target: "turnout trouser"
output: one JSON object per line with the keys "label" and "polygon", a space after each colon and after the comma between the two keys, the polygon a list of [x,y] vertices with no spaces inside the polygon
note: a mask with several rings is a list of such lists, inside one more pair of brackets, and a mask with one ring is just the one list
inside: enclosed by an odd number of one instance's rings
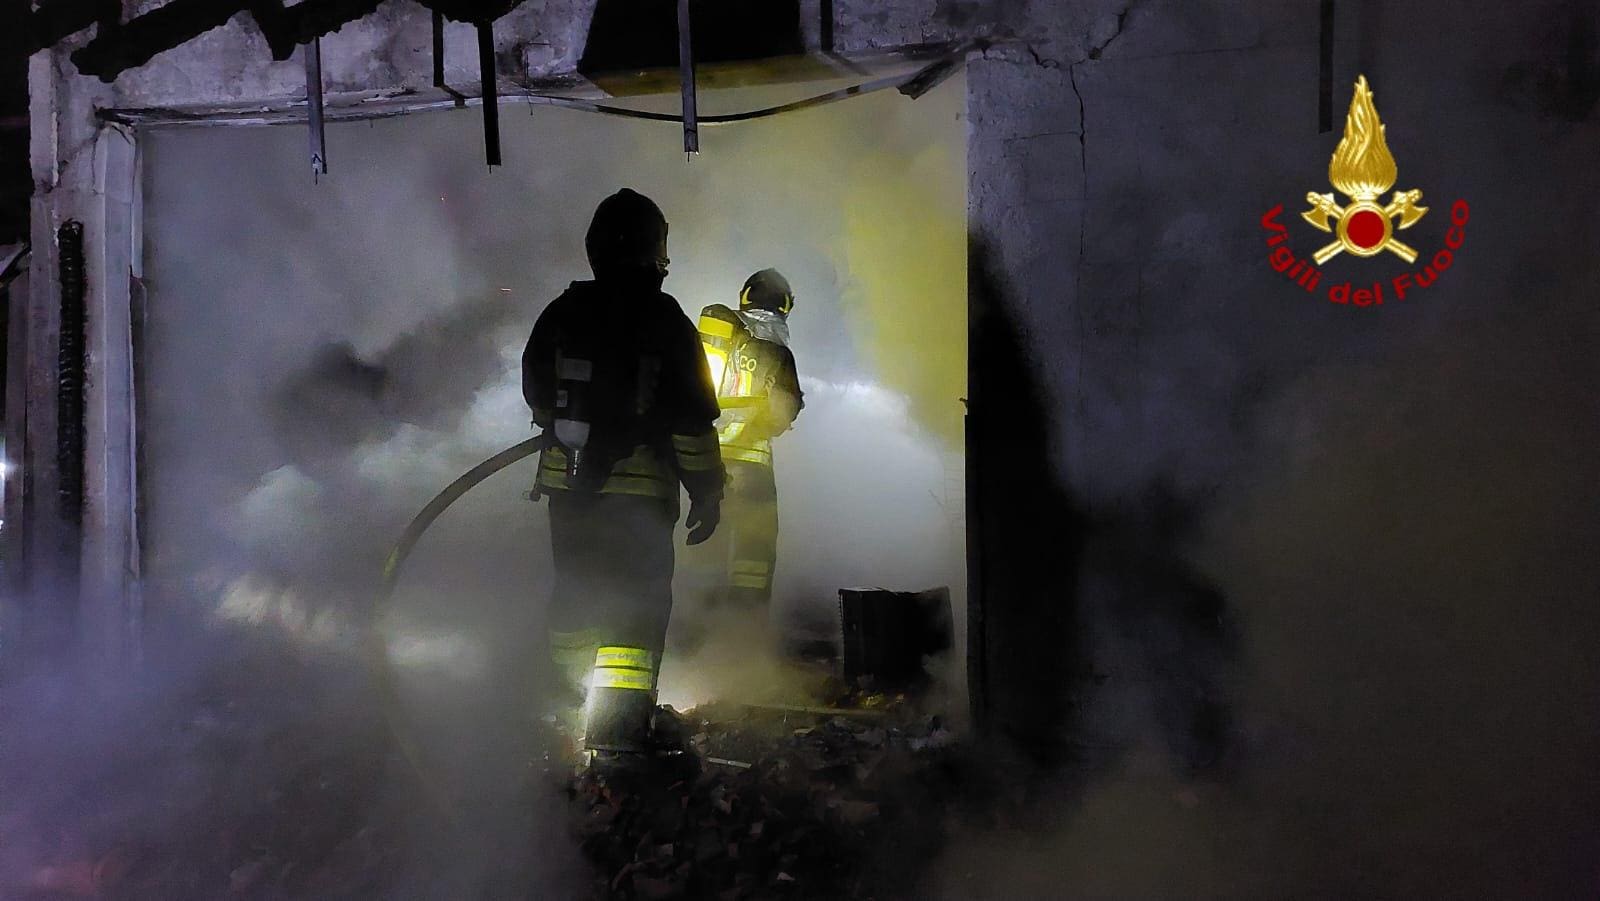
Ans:
{"label": "turnout trouser", "polygon": [[654,690],[654,669],[664,645],[672,605],[673,535],[677,510],[675,501],[656,497],[614,494],[590,494],[556,491],[548,493],[555,581],[549,617],[551,655],[570,700],[580,700],[596,666],[597,652],[602,648],[622,647],[646,650],[653,658],[648,675],[649,689]]}
{"label": "turnout trouser", "polygon": [[712,542],[719,542],[708,554],[723,567],[720,587],[713,597],[737,607],[750,608],[764,606],[770,602],[777,555],[778,527],[777,492],[773,470],[769,465],[730,460],[726,462],[729,478],[722,507],[722,522]]}

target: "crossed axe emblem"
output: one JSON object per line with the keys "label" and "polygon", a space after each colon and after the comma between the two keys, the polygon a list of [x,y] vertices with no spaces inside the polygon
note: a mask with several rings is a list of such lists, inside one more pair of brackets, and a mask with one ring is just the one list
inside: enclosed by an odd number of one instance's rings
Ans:
{"label": "crossed axe emblem", "polygon": [[[1417,251],[1394,237],[1395,228],[1389,222],[1399,216],[1398,230],[1409,228],[1427,212],[1427,208],[1415,205],[1421,198],[1421,190],[1395,191],[1388,206],[1380,207],[1372,199],[1358,198],[1347,208],[1335,203],[1334,193],[1307,193],[1306,200],[1313,206],[1301,215],[1308,223],[1325,232],[1335,232],[1335,224],[1329,220],[1337,220],[1339,238],[1313,253],[1315,262],[1320,265],[1339,253],[1348,250],[1361,256],[1371,256],[1387,248],[1410,264],[1417,259]],[[1347,235],[1350,222],[1362,213],[1384,218],[1382,241],[1369,245],[1359,244]]]}

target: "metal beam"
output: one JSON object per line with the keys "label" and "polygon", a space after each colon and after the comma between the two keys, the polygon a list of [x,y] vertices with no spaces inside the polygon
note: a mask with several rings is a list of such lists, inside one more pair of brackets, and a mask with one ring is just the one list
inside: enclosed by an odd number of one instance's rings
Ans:
{"label": "metal beam", "polygon": [[[952,61],[958,66],[966,57],[969,48],[927,44],[911,51],[881,52],[852,60],[866,70],[888,73],[872,79],[783,104],[721,114],[696,116],[698,126],[724,126],[813,108],[922,81]],[[102,121],[146,127],[235,127],[302,123],[308,119],[304,105],[294,101],[270,100],[211,106],[128,108],[107,108],[96,111]],[[466,83],[459,91],[448,86],[436,91],[386,90],[330,95],[325,114],[327,121],[357,121],[398,117],[414,113],[482,104],[477,87]],[[574,93],[581,87],[569,78],[523,83],[514,93],[496,94],[496,101],[546,105],[647,121],[682,122],[678,113],[649,111],[602,102]],[[905,70],[906,64],[920,67]]]}
{"label": "metal beam", "polygon": [[441,88],[445,87],[445,58],[444,17],[441,12],[433,11],[431,16],[432,34],[432,54],[433,86]]}
{"label": "metal beam", "polygon": [[492,22],[477,23],[486,161],[492,167],[501,165],[501,154],[498,115],[498,91],[496,67],[494,54]]}
{"label": "metal beam", "polygon": [[307,115],[310,159],[314,180],[328,172],[325,141],[324,102],[320,54],[320,38],[313,38],[304,48],[304,55],[308,111]]}
{"label": "metal beam", "polygon": [[948,57],[925,68],[909,81],[898,88],[900,93],[914,100],[918,99],[942,83],[962,67],[964,59],[953,57]]}
{"label": "metal beam", "polygon": [[699,153],[698,120],[694,62],[693,57],[690,0],[678,0],[679,63],[680,67],[684,148],[686,155]]}

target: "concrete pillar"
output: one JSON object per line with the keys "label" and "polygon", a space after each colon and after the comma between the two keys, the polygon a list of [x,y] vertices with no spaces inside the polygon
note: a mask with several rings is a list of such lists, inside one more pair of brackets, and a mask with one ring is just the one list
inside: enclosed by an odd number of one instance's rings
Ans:
{"label": "concrete pillar", "polygon": [[56,357],[59,338],[59,273],[56,231],[59,220],[56,207],[65,195],[56,196],[61,177],[57,107],[59,91],[53,54],[44,50],[30,59],[30,162],[35,189],[30,208],[31,255],[25,313],[25,439],[17,458],[27,480],[20,519],[12,525],[22,531],[21,541],[27,552],[22,562],[21,604],[22,642],[30,651],[40,652],[62,646],[70,640],[76,599],[63,597],[69,582],[64,562],[71,532],[60,513],[56,499],[60,481],[57,463]]}
{"label": "concrete pillar", "polygon": [[1057,440],[1063,387],[1070,384],[1072,358],[1054,339],[1074,314],[1080,195],[1077,179],[1056,177],[1042,185],[1038,170],[1072,174],[1081,170],[1078,110],[1068,70],[1036,66],[1017,50],[1005,58],[971,59],[968,71],[969,330],[968,493],[970,686],[981,727],[1039,748],[1059,745],[1070,731],[1081,662],[1075,586],[1082,518],[1065,485],[1065,447]]}
{"label": "concrete pillar", "polygon": [[95,140],[94,191],[85,230],[102,238],[86,249],[91,302],[87,328],[88,372],[85,419],[85,505],[79,578],[80,589],[81,635],[99,655],[124,661],[136,654],[139,625],[135,509],[135,455],[131,282],[141,253],[136,244],[135,201],[140,161],[132,130],[109,126],[100,129]]}
{"label": "concrete pillar", "polygon": [[[25,645],[52,655],[73,646],[114,670],[132,658],[136,637],[133,431],[130,279],[139,258],[136,217],[138,157],[132,132],[101,126],[93,114],[97,106],[111,106],[112,89],[74,73],[63,49],[41,51],[30,60],[31,167],[34,180],[31,220],[32,251],[25,312],[23,401],[26,419],[24,442],[16,461],[27,472],[21,522],[25,551],[22,598]],[[64,515],[57,495],[62,480],[58,462],[58,365],[61,295],[58,229],[73,219],[83,224],[86,290],[85,499],[81,530]]]}

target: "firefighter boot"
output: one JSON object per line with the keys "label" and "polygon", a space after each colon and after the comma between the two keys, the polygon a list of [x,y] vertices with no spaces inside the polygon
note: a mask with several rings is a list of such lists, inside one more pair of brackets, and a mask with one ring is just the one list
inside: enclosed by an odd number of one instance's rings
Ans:
{"label": "firefighter boot", "polygon": [[596,650],[585,712],[584,749],[604,755],[644,755],[651,751],[651,730],[655,704],[656,679],[655,654],[647,649],[624,646],[603,646]]}

